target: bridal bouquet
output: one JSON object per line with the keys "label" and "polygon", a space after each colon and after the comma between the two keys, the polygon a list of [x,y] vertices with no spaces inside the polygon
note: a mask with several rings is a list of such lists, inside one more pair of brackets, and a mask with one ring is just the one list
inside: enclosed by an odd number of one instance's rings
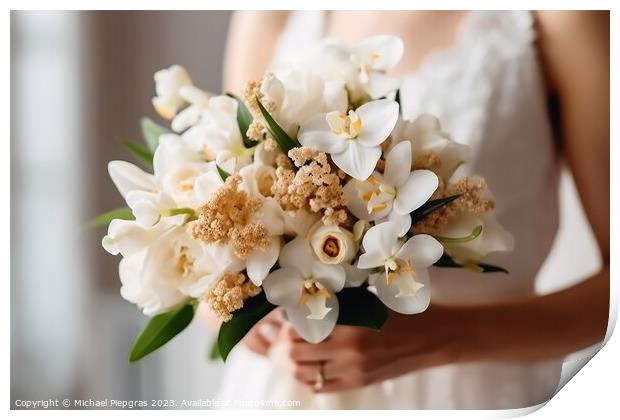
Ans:
{"label": "bridal bouquet", "polygon": [[109,162],[109,174],[128,206],[102,215],[94,223],[110,223],[102,246],[110,253],[123,255],[119,265],[122,296],[152,317],[134,344],[129,361],[136,361],[166,343],[189,324],[200,301],[211,308],[222,320],[216,347],[223,359],[259,320],[278,306],[303,338],[314,343],[324,340],[338,323],[380,329],[390,310],[411,315],[424,311],[431,301],[429,266],[459,267],[483,273],[506,270],[482,262],[492,253],[511,250],[513,238],[494,220],[494,201],[484,180],[476,176],[456,176],[457,168],[469,159],[469,146],[453,141],[433,115],[421,115],[411,122],[401,117],[400,98],[416,93],[400,91],[400,80],[385,73],[401,59],[404,43],[394,36],[375,36],[352,46],[325,40],[301,57],[282,62],[261,80],[249,81],[241,99],[230,94],[214,96],[194,86],[186,70],[178,65],[156,72],[154,108],[161,117],[171,121],[169,130],[145,118],[141,123],[147,147],[129,141],[125,144],[153,173],[125,161]]}

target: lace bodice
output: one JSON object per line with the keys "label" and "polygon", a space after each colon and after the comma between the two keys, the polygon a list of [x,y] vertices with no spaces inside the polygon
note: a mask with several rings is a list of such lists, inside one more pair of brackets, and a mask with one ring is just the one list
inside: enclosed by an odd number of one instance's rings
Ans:
{"label": "lace bodice", "polygon": [[[496,198],[498,219],[515,237],[515,252],[492,260],[510,269],[510,276],[495,274],[491,276],[447,269],[434,269],[432,276],[432,294],[435,301],[464,302],[492,301],[504,297],[533,293],[535,277],[551,248],[558,226],[558,196],[559,168],[546,106],[546,93],[534,44],[535,36],[532,13],[525,11],[472,11],[465,16],[453,46],[430,53],[416,72],[405,76],[402,91],[413,92],[407,96],[401,95],[404,118],[413,119],[421,113],[435,114],[456,141],[471,145],[474,151],[473,161],[459,170],[461,174],[479,174],[486,178]],[[303,51],[303,45],[313,43],[322,36],[323,17],[321,12],[293,12],[277,50],[279,57],[291,54],[293,49]]]}

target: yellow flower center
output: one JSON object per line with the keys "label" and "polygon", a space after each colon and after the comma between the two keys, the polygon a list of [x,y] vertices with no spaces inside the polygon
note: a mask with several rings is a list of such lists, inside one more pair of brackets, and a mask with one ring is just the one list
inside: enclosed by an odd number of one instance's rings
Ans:
{"label": "yellow flower center", "polygon": [[302,306],[306,305],[309,299],[314,297],[318,295],[323,297],[326,299],[330,298],[331,296],[328,290],[319,282],[309,279],[304,282],[304,287],[303,287],[299,303],[301,307]]}
{"label": "yellow flower center", "polygon": [[349,111],[349,114],[340,114],[337,112],[332,112],[327,114],[327,121],[333,134],[344,135],[350,139],[356,139],[360,132],[362,127],[362,122],[358,115],[353,111]]}
{"label": "yellow flower center", "polygon": [[180,277],[186,278],[193,272],[193,268],[195,259],[189,251],[189,247],[184,245],[179,247],[177,255],[177,259],[176,270]]}

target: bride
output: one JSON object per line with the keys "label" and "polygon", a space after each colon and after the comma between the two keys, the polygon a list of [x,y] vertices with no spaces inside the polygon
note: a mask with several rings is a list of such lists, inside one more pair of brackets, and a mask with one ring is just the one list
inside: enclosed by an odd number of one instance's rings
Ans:
{"label": "bride", "polygon": [[[510,268],[510,276],[483,276],[464,271],[437,270],[432,277],[432,304],[426,312],[411,317],[392,313],[382,332],[338,325],[328,339],[319,344],[309,344],[300,339],[276,311],[256,326],[228,360],[219,398],[230,400],[298,400],[303,408],[333,408],[490,409],[521,408],[541,403],[552,397],[559,380],[564,355],[603,340],[608,322],[609,280],[609,23],[606,13],[498,11],[451,11],[361,12],[335,11],[331,12],[240,12],[234,15],[230,32],[225,75],[226,89],[240,94],[246,81],[260,78],[282,55],[302,54],[307,45],[324,36],[354,42],[375,34],[395,34],[403,39],[407,52],[393,74],[403,77],[402,96],[403,115],[410,120],[422,113],[435,114],[457,141],[471,145],[476,154],[468,170],[486,177],[496,196],[498,220],[515,235],[515,252],[498,262]],[[534,280],[549,251],[558,227],[558,179],[561,162],[568,162],[602,255],[603,266],[599,273],[577,285],[543,297],[534,293]]]}

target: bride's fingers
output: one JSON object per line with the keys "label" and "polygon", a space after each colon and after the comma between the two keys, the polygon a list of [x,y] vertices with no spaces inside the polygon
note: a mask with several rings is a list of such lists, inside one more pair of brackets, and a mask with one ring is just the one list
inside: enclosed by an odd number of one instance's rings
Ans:
{"label": "bride's fingers", "polygon": [[333,373],[337,372],[330,368],[330,364],[328,360],[324,365],[322,369],[318,362],[308,363],[297,363],[292,366],[292,376],[298,381],[304,383],[316,383],[319,376],[319,372],[323,371],[323,381],[326,381],[339,379],[340,378]]}

